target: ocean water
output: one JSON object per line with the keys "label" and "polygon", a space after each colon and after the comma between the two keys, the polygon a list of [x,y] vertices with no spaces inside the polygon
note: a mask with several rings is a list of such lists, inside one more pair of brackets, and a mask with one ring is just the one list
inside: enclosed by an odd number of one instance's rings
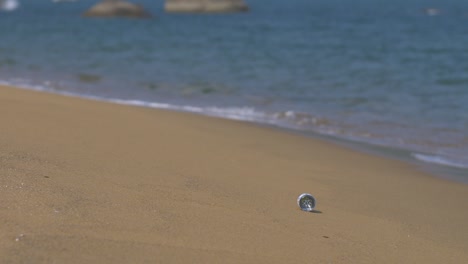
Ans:
{"label": "ocean water", "polygon": [[119,103],[186,111],[272,125],[357,142],[425,164],[437,171],[454,175],[459,180],[468,182],[468,0],[246,0],[252,9],[249,13],[221,15],[177,15],[163,14],[163,0],[140,0],[156,17],[149,20],[115,19],[85,19],[79,15],[96,1],[89,0],[60,3],[44,0],[21,0],[19,8],[10,12],[0,11],[0,82],[26,87],[113,101]]}

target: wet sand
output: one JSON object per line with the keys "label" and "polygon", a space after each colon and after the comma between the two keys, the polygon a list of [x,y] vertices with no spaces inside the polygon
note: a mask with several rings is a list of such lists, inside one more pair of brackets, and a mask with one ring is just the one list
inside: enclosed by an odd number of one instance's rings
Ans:
{"label": "wet sand", "polygon": [[[152,109],[125,106],[4,87],[0,87],[0,262],[5,263],[416,263],[468,263],[468,185],[443,180],[421,172],[409,164],[361,153],[327,142],[247,123]],[[317,213],[307,213],[297,209],[296,197],[303,192],[311,192],[317,199]]]}

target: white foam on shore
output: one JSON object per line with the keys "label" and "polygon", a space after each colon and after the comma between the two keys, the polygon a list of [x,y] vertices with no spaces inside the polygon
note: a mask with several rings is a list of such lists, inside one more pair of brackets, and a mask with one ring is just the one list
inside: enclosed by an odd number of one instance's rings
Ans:
{"label": "white foam on shore", "polygon": [[230,119],[243,121],[258,122],[264,123],[269,120],[268,115],[262,112],[258,111],[253,108],[249,107],[228,107],[224,108],[218,107],[204,107],[185,105],[174,105],[165,103],[149,102],[138,100],[107,99],[98,98],[101,100],[126,105],[138,106],[154,108],[188,112],[203,114],[204,115],[220,117]]}
{"label": "white foam on shore", "polygon": [[113,103],[124,105],[136,106],[186,112],[196,113],[211,116],[242,121],[256,122],[266,124],[279,125],[275,116],[256,110],[252,107],[224,107],[208,106],[204,107],[187,105],[178,105],[165,103],[144,101],[142,100],[127,99],[109,98],[63,91],[58,91],[39,85],[34,85],[28,84],[22,80],[15,80],[11,82],[0,81],[0,85],[11,86],[22,89],[46,92],[68,96]]}
{"label": "white foam on shore", "polygon": [[[342,133],[340,129],[336,128],[332,125],[322,125],[326,120],[309,114],[299,113],[292,111],[286,111],[274,113],[269,113],[258,110],[252,107],[226,107],[204,106],[178,105],[166,103],[154,102],[140,100],[109,98],[82,94],[64,91],[58,91],[47,87],[47,82],[45,86],[39,85],[32,85],[23,80],[18,79],[11,82],[0,81],[0,85],[12,86],[16,88],[39,91],[93,100],[132,106],[146,107],[160,109],[183,112],[187,112],[216,117],[234,120],[251,122],[281,127],[296,130],[313,132],[324,135],[332,136],[357,142],[368,143],[385,147],[387,145],[380,142],[371,142]],[[425,154],[412,152],[411,156],[420,161],[427,163],[464,169],[468,169],[468,164],[454,161],[448,158],[432,154]],[[301,126],[305,121],[310,125],[306,128]]]}
{"label": "white foam on shore", "polygon": [[428,163],[429,163],[446,166],[459,168],[462,169],[468,169],[468,165],[461,163],[453,161],[447,158],[435,155],[427,154],[416,153],[412,153],[412,156],[418,160]]}

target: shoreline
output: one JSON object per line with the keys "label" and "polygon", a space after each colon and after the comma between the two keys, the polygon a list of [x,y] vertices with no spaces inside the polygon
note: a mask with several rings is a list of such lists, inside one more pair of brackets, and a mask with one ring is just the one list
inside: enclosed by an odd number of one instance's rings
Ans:
{"label": "shoreline", "polygon": [[[1,228],[0,252],[6,262],[21,263],[29,260],[37,263],[64,262],[70,263],[155,262],[289,263],[303,261],[343,263],[462,263],[468,260],[468,213],[465,209],[468,198],[468,185],[437,178],[416,169],[414,165],[355,151],[333,143],[250,123],[157,109],[126,106],[54,94],[0,86],[0,113],[4,124],[0,138],[0,196],[4,202],[0,209]],[[300,211],[295,203],[297,195],[308,191],[316,197],[318,213],[312,214]]]}
{"label": "shoreline", "polygon": [[[403,148],[378,144],[357,139],[352,139],[331,134],[326,134],[315,131],[307,131],[281,125],[274,122],[265,121],[240,117],[226,116],[221,114],[205,112],[200,106],[194,106],[174,105],[170,103],[156,102],[150,102],[139,100],[129,99],[109,98],[92,95],[88,95],[65,91],[56,91],[41,86],[27,85],[21,86],[9,84],[8,82],[0,82],[0,86],[4,86],[27,90],[42,92],[64,96],[115,104],[126,106],[140,107],[166,111],[171,111],[224,119],[249,123],[256,125],[304,136],[310,138],[329,141],[333,144],[337,144],[357,151],[392,159],[400,161],[414,165],[423,171],[441,179],[453,181],[464,184],[468,184],[468,179],[466,176],[468,169],[457,165],[448,165],[446,160],[433,160],[440,158],[437,155]],[[421,155],[423,159],[419,158]]]}

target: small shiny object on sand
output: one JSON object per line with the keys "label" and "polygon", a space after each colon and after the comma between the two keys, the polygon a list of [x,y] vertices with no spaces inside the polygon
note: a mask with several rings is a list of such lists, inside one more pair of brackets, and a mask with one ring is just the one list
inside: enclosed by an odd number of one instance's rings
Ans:
{"label": "small shiny object on sand", "polygon": [[297,202],[298,206],[302,209],[301,210],[310,212],[313,211],[316,205],[316,201],[314,197],[310,194],[306,193],[303,193],[298,197]]}

